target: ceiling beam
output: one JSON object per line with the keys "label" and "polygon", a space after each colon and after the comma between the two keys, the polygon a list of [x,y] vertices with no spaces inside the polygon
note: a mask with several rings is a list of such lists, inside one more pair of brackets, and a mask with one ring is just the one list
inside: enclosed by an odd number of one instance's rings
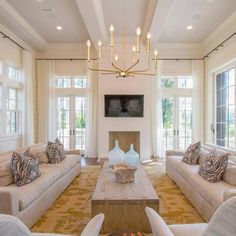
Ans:
{"label": "ceiling beam", "polygon": [[175,0],[150,0],[149,3],[147,10],[146,17],[143,28],[143,40],[146,40],[146,36],[147,32],[151,32],[151,42],[156,43],[160,37],[162,33],[169,15],[174,4]]}
{"label": "ceiling beam", "polygon": [[18,14],[14,8],[5,0],[1,0],[0,3],[0,16],[3,22],[1,22],[2,24],[19,37],[33,48],[39,51],[42,51],[46,49],[47,43],[42,37],[39,33],[36,32],[30,24],[26,22],[24,18]]}
{"label": "ceiling beam", "polygon": [[97,41],[100,40],[105,43],[107,39],[107,32],[104,18],[102,4],[101,5],[101,0],[85,0],[87,1],[81,0],[76,0],[77,5],[79,10],[81,14],[85,25],[89,34],[91,40],[95,47],[97,46]]}

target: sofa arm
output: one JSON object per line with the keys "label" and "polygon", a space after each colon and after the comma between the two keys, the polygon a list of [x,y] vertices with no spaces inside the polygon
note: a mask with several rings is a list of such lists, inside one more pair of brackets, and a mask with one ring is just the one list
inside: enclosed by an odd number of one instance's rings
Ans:
{"label": "sofa arm", "polygon": [[74,155],[80,155],[80,150],[78,149],[72,149],[70,150],[66,150],[65,153],[67,155],[73,154]]}
{"label": "sofa arm", "polygon": [[10,189],[6,187],[0,187],[0,213],[3,214],[8,214],[16,216],[19,214],[19,197],[17,191],[13,190],[15,189]]}
{"label": "sofa arm", "polygon": [[232,197],[236,196],[236,189],[229,189],[224,192],[223,200],[225,201]]}
{"label": "sofa arm", "polygon": [[166,150],[166,156],[183,156],[185,152],[184,150]]}

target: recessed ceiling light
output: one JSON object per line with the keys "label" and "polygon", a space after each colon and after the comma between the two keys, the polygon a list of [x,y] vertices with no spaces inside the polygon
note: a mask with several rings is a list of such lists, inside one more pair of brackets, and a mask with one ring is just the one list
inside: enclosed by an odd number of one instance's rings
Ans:
{"label": "recessed ceiling light", "polygon": [[58,30],[62,30],[62,26],[57,26],[56,29]]}
{"label": "recessed ceiling light", "polygon": [[188,26],[187,27],[188,31],[189,30],[193,29],[193,27],[194,26],[190,25]]}
{"label": "recessed ceiling light", "polygon": [[44,0],[35,0],[38,2],[42,2]]}

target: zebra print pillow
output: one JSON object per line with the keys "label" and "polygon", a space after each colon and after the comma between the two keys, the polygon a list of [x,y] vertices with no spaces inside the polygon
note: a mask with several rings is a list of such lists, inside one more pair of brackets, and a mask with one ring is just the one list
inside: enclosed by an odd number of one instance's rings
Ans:
{"label": "zebra print pillow", "polygon": [[230,153],[226,153],[218,152],[215,150],[213,150],[213,151],[209,153],[206,160],[200,165],[199,170],[199,174],[201,177],[209,182],[211,182],[215,183],[220,181],[222,177],[227,166],[229,154]]}
{"label": "zebra print pillow", "polygon": [[185,162],[190,165],[196,165],[198,161],[199,156],[200,154],[201,144],[200,142],[196,142],[198,143],[190,144],[188,147],[183,156],[182,161]]}
{"label": "zebra print pillow", "polygon": [[41,174],[39,168],[39,163],[38,159],[34,158],[34,157],[27,148],[26,152],[22,153],[13,152],[11,162],[11,166],[14,178],[14,182],[15,182],[17,186],[21,186],[27,184],[31,182],[35,179],[41,176]]}
{"label": "zebra print pillow", "polygon": [[56,164],[62,161],[65,157],[64,145],[62,144],[58,138],[53,142],[51,142],[49,141],[46,148],[46,151],[48,155],[49,162],[52,164]]}

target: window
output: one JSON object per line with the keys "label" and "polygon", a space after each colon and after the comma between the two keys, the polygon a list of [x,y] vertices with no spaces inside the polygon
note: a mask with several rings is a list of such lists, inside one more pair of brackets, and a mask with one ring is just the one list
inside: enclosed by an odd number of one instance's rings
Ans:
{"label": "window", "polygon": [[164,88],[177,88],[188,89],[192,89],[193,87],[193,81],[192,76],[163,76],[161,80],[161,87]]}
{"label": "window", "polygon": [[6,134],[8,134],[17,133],[18,123],[18,117],[17,100],[17,89],[12,88],[8,88],[7,104],[6,117],[7,123],[6,130]]}
{"label": "window", "polygon": [[87,82],[86,78],[81,76],[82,77],[56,77],[56,88],[86,88],[87,86]]}
{"label": "window", "polygon": [[178,76],[164,76],[161,78],[162,96],[162,108],[163,130],[163,136],[164,146],[165,150],[170,149],[186,149],[192,141],[192,94],[193,80],[191,75],[185,76],[180,75]]}
{"label": "window", "polygon": [[[20,117],[21,103],[22,86],[21,79],[18,67],[3,60],[0,60],[0,136],[11,135],[19,135],[21,131],[21,125],[20,121],[21,121]],[[3,72],[6,71],[6,73]],[[1,73],[2,70],[2,75]]]}
{"label": "window", "polygon": [[56,76],[56,87],[57,105],[56,109],[57,115],[57,135],[61,141],[64,145],[66,149],[71,149],[76,148],[81,150],[85,150],[86,134],[86,126],[85,122],[86,108],[86,90],[87,82],[86,78],[82,76],[69,77],[62,77]]}
{"label": "window", "polygon": [[235,68],[232,68],[216,75],[216,144],[220,146],[229,147],[235,147],[235,132],[236,128],[235,121],[235,115],[236,102],[235,98],[236,86],[235,80],[236,80],[235,72]]}
{"label": "window", "polygon": [[17,67],[16,67],[12,65],[8,65],[8,71],[7,69],[8,73],[8,79],[13,80],[17,80],[15,81],[20,80],[20,77],[18,75],[18,71]]}

